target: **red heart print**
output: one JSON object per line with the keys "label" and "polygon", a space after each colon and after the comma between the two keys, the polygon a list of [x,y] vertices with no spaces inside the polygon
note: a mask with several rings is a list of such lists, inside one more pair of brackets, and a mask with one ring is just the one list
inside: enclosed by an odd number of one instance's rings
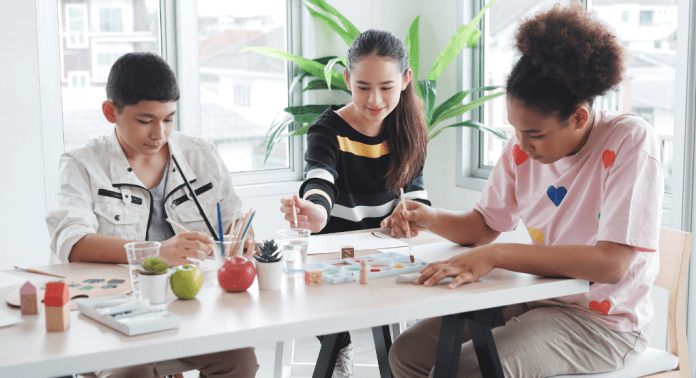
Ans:
{"label": "red heart print", "polygon": [[604,150],[602,154],[602,158],[605,170],[606,169],[608,169],[613,163],[615,159],[616,155],[614,151],[610,150]]}
{"label": "red heart print", "polygon": [[513,159],[516,165],[518,166],[525,162],[529,157],[529,155],[520,149],[519,145],[515,144],[512,151]]}
{"label": "red heart print", "polygon": [[611,305],[609,301],[607,300],[603,300],[602,302],[592,301],[589,304],[589,308],[596,311],[606,314],[610,311]]}

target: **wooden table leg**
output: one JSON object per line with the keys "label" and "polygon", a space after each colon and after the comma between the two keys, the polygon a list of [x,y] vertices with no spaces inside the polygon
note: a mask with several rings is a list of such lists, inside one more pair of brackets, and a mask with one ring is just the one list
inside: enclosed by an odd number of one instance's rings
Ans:
{"label": "wooden table leg", "polygon": [[380,378],[391,378],[392,376],[389,364],[389,353],[392,343],[389,325],[382,325],[384,326],[373,327],[372,330],[375,346],[380,374]]}
{"label": "wooden table leg", "polygon": [[320,350],[312,377],[313,378],[331,378],[335,366],[339,351],[339,346],[337,343],[338,334],[331,334],[323,336]]}

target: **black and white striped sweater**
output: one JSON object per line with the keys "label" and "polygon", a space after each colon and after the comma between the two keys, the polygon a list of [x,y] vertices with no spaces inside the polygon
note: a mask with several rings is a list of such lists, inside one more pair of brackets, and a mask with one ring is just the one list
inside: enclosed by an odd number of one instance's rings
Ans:
{"label": "black and white striped sweater", "polygon": [[[385,136],[368,137],[354,129],[335,112],[340,106],[330,106],[308,130],[305,173],[305,180],[300,189],[300,197],[325,207],[329,216],[328,224],[319,234],[374,228],[378,228],[382,220],[391,214],[398,203],[398,193],[385,188],[385,175],[389,165],[390,157]],[[406,199],[413,200],[430,205],[424,185],[423,186],[422,168],[420,174],[404,188]]]}

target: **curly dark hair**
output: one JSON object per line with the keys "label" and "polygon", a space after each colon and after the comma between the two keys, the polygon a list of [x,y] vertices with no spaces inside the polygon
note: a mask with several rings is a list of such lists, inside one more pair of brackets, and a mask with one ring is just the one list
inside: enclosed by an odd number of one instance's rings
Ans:
{"label": "curly dark hair", "polygon": [[595,98],[616,86],[621,82],[624,69],[623,50],[617,38],[605,24],[591,17],[581,4],[576,3],[566,7],[557,5],[549,10],[527,19],[521,24],[515,35],[516,45],[522,56],[514,67],[507,80],[507,94],[547,115],[555,114],[560,121],[566,120],[575,110],[579,104],[587,102],[591,105]]}

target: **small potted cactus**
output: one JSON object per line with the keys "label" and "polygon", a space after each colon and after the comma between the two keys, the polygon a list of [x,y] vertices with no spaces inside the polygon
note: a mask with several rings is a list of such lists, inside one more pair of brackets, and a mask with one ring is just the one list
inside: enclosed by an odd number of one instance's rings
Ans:
{"label": "small potted cactus", "polygon": [[148,299],[151,304],[165,303],[167,293],[168,265],[163,258],[156,256],[149,256],[143,260],[141,269],[139,269],[139,282],[142,299]]}
{"label": "small potted cactus", "polygon": [[259,288],[263,290],[275,290],[280,288],[281,283],[281,279],[283,275],[282,256],[282,251],[274,240],[267,240],[258,245],[257,251],[254,255],[256,262],[256,266],[259,285]]}

